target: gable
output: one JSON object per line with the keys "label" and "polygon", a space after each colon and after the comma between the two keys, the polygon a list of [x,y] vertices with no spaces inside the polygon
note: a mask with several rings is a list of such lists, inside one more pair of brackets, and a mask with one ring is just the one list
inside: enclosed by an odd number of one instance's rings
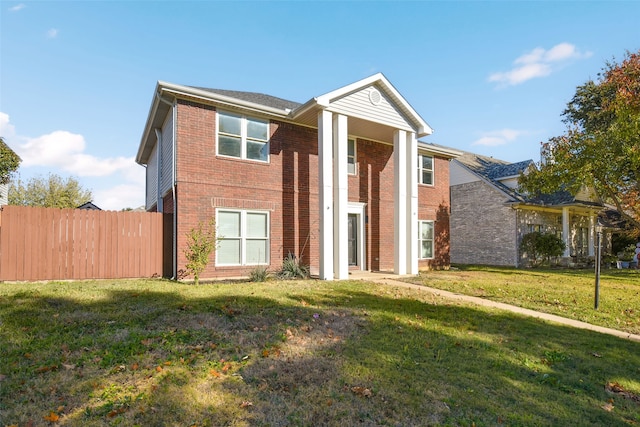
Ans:
{"label": "gable", "polygon": [[459,163],[459,162],[455,160],[450,163],[450,184],[451,186],[464,184],[472,182],[480,181],[480,178],[475,174],[471,172],[466,168]]}
{"label": "gable", "polygon": [[358,118],[388,126],[408,131],[413,131],[412,126],[409,120],[392,101],[382,88],[372,84],[355,92],[346,95],[340,98],[333,100],[327,110],[348,116]]}

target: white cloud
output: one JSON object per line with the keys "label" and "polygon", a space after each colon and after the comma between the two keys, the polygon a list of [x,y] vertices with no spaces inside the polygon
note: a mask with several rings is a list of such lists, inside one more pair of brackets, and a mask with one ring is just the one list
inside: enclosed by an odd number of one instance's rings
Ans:
{"label": "white cloud", "polygon": [[[58,130],[34,138],[17,135],[8,114],[0,112],[0,133],[5,139],[8,144],[22,159],[20,169],[28,172],[29,168],[43,168],[57,174],[61,171],[77,177],[85,188],[91,189],[94,196],[94,202],[103,209],[118,210],[128,207],[135,208],[144,203],[145,185],[145,169],[134,162],[134,157],[126,157],[122,156],[102,158],[86,153],[87,145],[85,139],[82,135],[62,130]],[[95,176],[101,180],[96,182],[101,189],[96,190],[82,183],[82,178],[90,179]]]}
{"label": "white cloud", "polygon": [[0,136],[7,138],[12,138],[15,134],[15,128],[10,122],[8,114],[0,112]]}
{"label": "white cloud", "polygon": [[93,194],[95,204],[104,210],[121,210],[125,208],[131,208],[135,209],[144,204],[145,185],[143,168],[139,167],[142,172],[142,179],[139,183],[123,184],[119,185],[102,190],[94,191]]}
{"label": "white cloud", "polygon": [[59,32],[58,29],[53,28],[49,30],[48,30],[46,34],[47,38],[51,38],[49,39],[55,38],[57,37]]}
{"label": "white cloud", "polygon": [[538,47],[529,52],[522,55],[514,60],[514,67],[509,71],[493,73],[488,78],[488,82],[495,82],[502,86],[510,86],[517,85],[535,78],[545,77],[562,67],[573,60],[585,59],[591,56],[593,52],[581,52],[573,45],[569,43],[560,43],[547,50]]}
{"label": "white cloud", "polygon": [[492,147],[504,145],[517,139],[518,137],[527,133],[527,131],[516,130],[512,129],[504,128],[506,129],[492,131],[483,133],[481,137],[472,143],[471,145],[478,145]]}
{"label": "white cloud", "polygon": [[23,158],[23,167],[38,166],[49,167],[53,166],[80,177],[99,176],[111,175],[135,165],[133,157],[122,157],[100,158],[85,153],[86,145],[83,135],[58,130],[35,138],[26,138],[26,142],[15,145],[15,151]]}
{"label": "white cloud", "polygon": [[17,12],[25,8],[26,6],[26,5],[21,3],[21,4],[16,5],[9,8],[7,9],[11,12]]}

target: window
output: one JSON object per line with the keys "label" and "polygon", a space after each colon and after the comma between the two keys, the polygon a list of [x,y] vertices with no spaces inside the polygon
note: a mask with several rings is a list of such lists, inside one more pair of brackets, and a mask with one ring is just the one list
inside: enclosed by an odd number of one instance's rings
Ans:
{"label": "window", "polygon": [[578,256],[588,256],[589,236],[589,229],[584,227],[577,228],[577,235],[576,250]]}
{"label": "window", "polygon": [[356,173],[356,145],[354,139],[348,139],[347,163],[348,174],[355,175]]}
{"label": "window", "polygon": [[220,266],[269,264],[269,215],[265,212],[234,210],[217,210],[217,234],[220,240],[216,258],[216,265]]}
{"label": "window", "polygon": [[528,224],[528,233],[536,232],[543,233],[543,226],[539,224]]}
{"label": "window", "polygon": [[434,221],[418,221],[418,230],[419,234],[418,238],[419,246],[419,259],[430,259],[434,257]]}
{"label": "window", "polygon": [[267,162],[269,158],[269,122],[264,120],[257,119],[225,112],[218,112],[217,154],[220,155]]}
{"label": "window", "polygon": [[426,185],[433,185],[433,156],[418,155],[418,183]]}

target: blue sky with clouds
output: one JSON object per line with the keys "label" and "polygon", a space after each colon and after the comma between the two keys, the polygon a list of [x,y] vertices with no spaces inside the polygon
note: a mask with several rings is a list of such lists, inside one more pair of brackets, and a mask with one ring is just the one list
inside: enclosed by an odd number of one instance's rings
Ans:
{"label": "blue sky with clouds", "polygon": [[52,173],[75,177],[94,194],[94,203],[108,210],[135,207],[144,204],[144,169],[134,161],[157,80],[180,84],[265,93],[301,103],[381,71],[435,131],[426,141],[511,161],[538,159],[540,142],[564,131],[560,115],[578,85],[596,77],[606,61],[622,58],[626,50],[640,49],[640,1],[369,1],[28,1],[0,1],[0,133],[23,160],[19,173],[23,180]]}

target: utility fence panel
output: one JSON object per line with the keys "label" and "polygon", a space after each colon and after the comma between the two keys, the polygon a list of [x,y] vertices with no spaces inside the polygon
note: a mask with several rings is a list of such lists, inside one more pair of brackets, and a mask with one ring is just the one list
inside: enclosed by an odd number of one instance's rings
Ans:
{"label": "utility fence panel", "polygon": [[69,279],[128,278],[162,276],[162,213],[124,212],[15,206],[3,206],[0,213],[0,281],[21,281]]}

